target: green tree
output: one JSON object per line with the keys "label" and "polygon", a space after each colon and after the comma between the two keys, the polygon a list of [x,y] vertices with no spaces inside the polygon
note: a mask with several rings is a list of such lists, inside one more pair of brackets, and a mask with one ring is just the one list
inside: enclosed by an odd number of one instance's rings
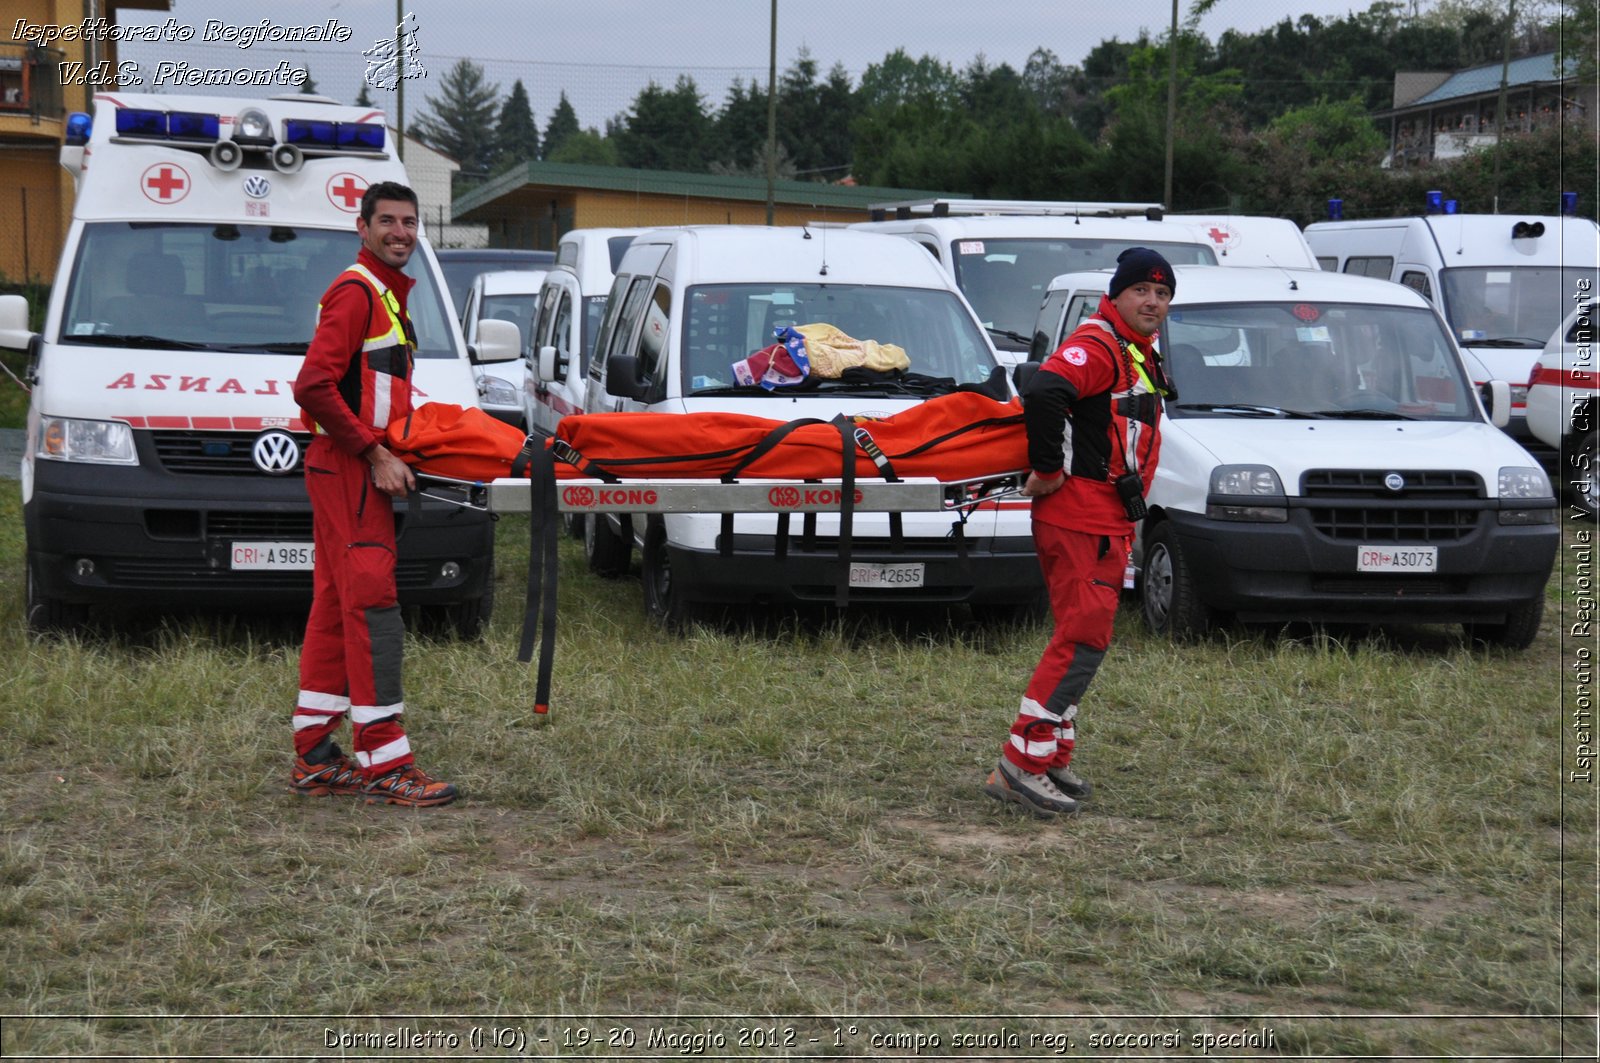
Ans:
{"label": "green tree", "polygon": [[566,92],[562,89],[558,102],[547,123],[543,139],[543,147],[547,160],[559,151],[568,138],[580,133],[580,126],[575,111],[568,98]]}
{"label": "green tree", "polygon": [[310,73],[309,66],[302,68],[305,74],[305,79],[301,83],[299,89],[299,94],[314,95],[318,93],[317,85]]}
{"label": "green tree", "polygon": [[620,116],[609,139],[614,140],[622,164],[631,167],[689,172],[704,172],[710,160],[706,151],[711,145],[712,120],[705,112],[699,91],[691,77],[680,75],[673,89],[664,89],[652,80],[636,97],[629,112]]}
{"label": "green tree", "polygon": [[1564,61],[1576,60],[1579,83],[1593,86],[1600,77],[1597,67],[1597,56],[1600,52],[1600,6],[1593,0],[1563,0],[1562,8],[1556,24],[1559,42],[1557,46],[1558,57]]}
{"label": "green tree", "polygon": [[369,85],[363,80],[360,91],[354,102],[354,106],[365,107],[373,107],[374,105],[369,92]]}
{"label": "green tree", "polygon": [[527,92],[520,78],[514,82],[511,92],[502,104],[495,129],[493,149],[494,170],[501,171],[539,158],[539,133]]}
{"label": "green tree", "polygon": [[577,131],[562,139],[554,150],[547,152],[546,161],[569,164],[609,166],[622,165],[616,145],[596,129],[591,128]]}
{"label": "green tree", "polygon": [[468,59],[461,59],[443,76],[439,94],[426,99],[427,110],[416,120],[413,132],[420,140],[458,162],[461,167],[458,179],[470,182],[489,172],[494,160],[494,130],[498,85],[486,83],[484,69]]}
{"label": "green tree", "polygon": [[[735,78],[712,123],[708,151],[713,160],[712,173],[764,175],[768,112],[768,96],[764,88],[753,82],[746,86],[741,78]],[[788,160],[788,176],[792,176],[794,165]]]}

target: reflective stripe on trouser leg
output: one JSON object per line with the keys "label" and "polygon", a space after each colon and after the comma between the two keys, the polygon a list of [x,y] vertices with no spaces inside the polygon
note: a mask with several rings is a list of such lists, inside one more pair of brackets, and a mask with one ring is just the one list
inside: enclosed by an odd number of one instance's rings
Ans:
{"label": "reflective stripe on trouser leg", "polygon": [[1031,678],[1004,754],[1013,764],[1035,774],[1053,766],[1064,766],[1070,759],[1075,742],[1074,720],[1079,705],[1103,659],[1110,640],[1130,538],[1076,532],[1036,522],[1033,531],[1055,621],[1053,633]]}

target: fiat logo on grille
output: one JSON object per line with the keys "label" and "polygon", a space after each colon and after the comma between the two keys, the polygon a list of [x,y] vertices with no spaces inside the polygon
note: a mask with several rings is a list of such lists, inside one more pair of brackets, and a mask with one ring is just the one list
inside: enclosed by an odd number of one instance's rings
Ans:
{"label": "fiat logo on grille", "polygon": [[1406,482],[1403,476],[1396,472],[1391,472],[1385,475],[1384,482],[1385,487],[1392,492],[1401,492],[1406,486]]}
{"label": "fiat logo on grille", "polygon": [[292,472],[298,464],[300,456],[299,446],[293,436],[285,432],[275,430],[262,433],[255,441],[252,452],[254,462],[259,469],[270,475],[282,475]]}

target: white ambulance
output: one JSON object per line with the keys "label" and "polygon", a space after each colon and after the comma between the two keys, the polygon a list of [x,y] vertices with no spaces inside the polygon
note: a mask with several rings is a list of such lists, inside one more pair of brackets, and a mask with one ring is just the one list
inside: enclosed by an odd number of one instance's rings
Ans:
{"label": "white ambulance", "polygon": [[1423,216],[1368,220],[1335,220],[1308,225],[1304,235],[1325,269],[1382,278],[1410,286],[1439,308],[1464,354],[1468,370],[1477,385],[1496,379],[1512,383],[1512,408],[1507,430],[1523,444],[1540,447],[1526,426],[1527,381],[1544,343],[1569,310],[1574,293],[1594,290],[1600,265],[1600,229],[1593,220],[1578,217],[1431,213]]}
{"label": "white ambulance", "polygon": [[[96,96],[94,113],[73,115],[61,163],[77,177],[76,203],[41,333],[30,333],[21,297],[0,297],[0,345],[28,350],[32,390],[21,476],[26,532],[26,615],[35,629],[76,628],[96,605],[210,606],[236,610],[307,604],[312,580],[311,516],[302,478],[302,456],[309,438],[291,391],[314,327],[319,296],[359,249],[355,225],[362,191],[374,181],[407,179],[389,148],[382,113],[303,95],[257,100],[105,92]],[[465,634],[480,630],[492,606],[493,524],[486,514],[424,499],[419,506],[398,505],[400,601]],[[414,400],[475,404],[472,368],[427,242],[421,239],[406,271],[418,280],[408,305],[418,333]],[[482,342],[487,359],[515,358],[515,340],[492,328]]]}

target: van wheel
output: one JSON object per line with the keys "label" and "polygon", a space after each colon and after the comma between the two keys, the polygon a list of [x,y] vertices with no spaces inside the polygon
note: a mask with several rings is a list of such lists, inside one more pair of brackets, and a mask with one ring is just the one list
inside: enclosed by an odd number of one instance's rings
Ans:
{"label": "van wheel", "polygon": [[1217,614],[1199,598],[1193,586],[1191,573],[1171,524],[1164,522],[1146,530],[1145,546],[1140,586],[1143,611],[1148,627],[1157,634],[1164,634],[1181,641],[1193,640],[1205,636],[1217,622]]}
{"label": "van wheel", "polygon": [[25,619],[28,629],[35,634],[50,634],[67,633],[86,626],[88,618],[88,606],[78,603],[70,603],[58,598],[44,596],[36,573],[40,563],[37,558],[30,555],[27,561],[25,572]]}
{"label": "van wheel", "polygon": [[1565,454],[1566,492],[1572,505],[1587,519],[1596,521],[1600,503],[1600,430],[1592,430],[1568,449]]}
{"label": "van wheel", "polygon": [[631,553],[631,543],[613,530],[609,520],[604,513],[592,513],[584,522],[584,548],[589,569],[596,574],[607,577],[620,576],[628,570]]}
{"label": "van wheel", "polygon": [[701,615],[698,605],[686,599],[681,580],[675,578],[671,565],[664,524],[659,519],[649,522],[641,554],[642,579],[645,610],[650,617],[669,631],[680,631],[689,625]]}
{"label": "van wheel", "polygon": [[1544,606],[1542,595],[1508,609],[1505,621],[1497,624],[1465,624],[1466,634],[1473,643],[1481,646],[1520,650],[1528,648],[1536,639],[1541,625]]}

